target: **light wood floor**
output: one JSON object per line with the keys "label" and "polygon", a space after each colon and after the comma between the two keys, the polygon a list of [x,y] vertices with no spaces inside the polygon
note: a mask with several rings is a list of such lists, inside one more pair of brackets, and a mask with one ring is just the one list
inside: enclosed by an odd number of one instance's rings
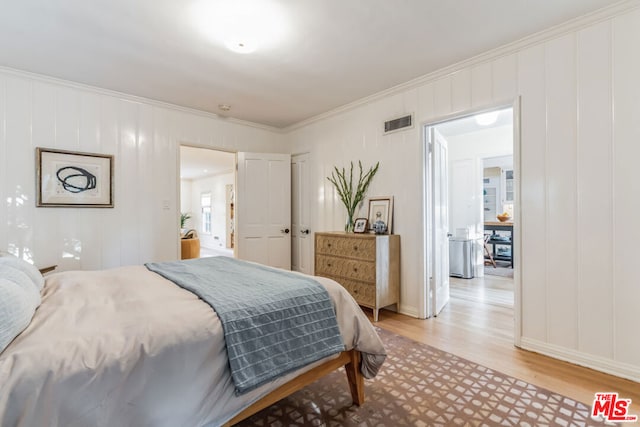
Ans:
{"label": "light wood floor", "polygon": [[564,395],[591,406],[596,392],[618,392],[620,397],[632,399],[631,414],[640,415],[640,384],[516,348],[513,344],[513,310],[508,304],[504,304],[505,292],[509,290],[509,278],[484,276],[488,279],[453,279],[451,300],[438,317],[425,320],[417,319],[385,310],[380,311],[379,320],[376,325],[393,332],[451,353],[536,385]]}

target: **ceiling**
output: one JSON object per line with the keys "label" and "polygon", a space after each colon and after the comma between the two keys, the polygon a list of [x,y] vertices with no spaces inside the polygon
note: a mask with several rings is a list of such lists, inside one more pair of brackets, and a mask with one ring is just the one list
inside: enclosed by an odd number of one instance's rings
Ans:
{"label": "ceiling", "polygon": [[436,125],[438,131],[445,137],[456,136],[488,129],[496,127],[508,126],[512,126],[513,122],[513,110],[512,107],[501,109],[495,111],[495,121],[482,125],[476,119],[477,114],[447,121]]}
{"label": "ceiling", "polygon": [[226,173],[230,173],[235,170],[236,158],[234,153],[220,151],[193,147],[180,146],[180,177],[184,180],[193,180]]}
{"label": "ceiling", "polygon": [[[212,23],[200,29],[196,24],[206,15],[199,8],[205,0],[18,0],[3,2],[0,17],[0,65],[132,94],[262,124],[282,128],[505,44],[615,2],[611,0],[328,0],[309,1],[289,0],[259,0],[261,5],[272,4],[279,12],[278,19],[262,14],[262,22],[276,22],[282,36],[279,40],[264,44],[252,54],[241,54],[228,50],[222,41],[212,38],[208,31],[224,27]],[[214,11],[224,0],[206,0],[206,4]],[[231,105],[229,112],[219,110],[219,104]],[[236,4],[255,0],[234,0]]]}

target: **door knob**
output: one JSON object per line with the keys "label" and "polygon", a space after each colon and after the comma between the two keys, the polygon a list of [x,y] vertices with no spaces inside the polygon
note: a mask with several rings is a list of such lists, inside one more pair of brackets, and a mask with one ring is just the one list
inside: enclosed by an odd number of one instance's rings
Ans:
{"label": "door knob", "polygon": [[284,228],[286,229],[281,229],[281,232],[285,234],[288,234],[290,232],[289,228]]}
{"label": "door knob", "polygon": [[308,229],[304,229],[300,231],[302,232],[300,233],[308,235],[310,232],[310,230]]}

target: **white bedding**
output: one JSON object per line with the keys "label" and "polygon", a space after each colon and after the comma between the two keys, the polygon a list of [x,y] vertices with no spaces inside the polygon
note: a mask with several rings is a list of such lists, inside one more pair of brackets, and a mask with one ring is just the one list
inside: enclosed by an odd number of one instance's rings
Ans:
{"label": "white bedding", "polygon": [[[0,426],[190,426],[221,425],[251,403],[300,373],[291,374],[240,397],[235,396],[227,361],[221,325],[214,311],[195,296],[140,265],[109,270],[90,272],[64,272],[48,276],[42,295],[42,302],[29,325],[0,355]],[[371,368],[375,371],[384,358],[384,348],[373,327],[349,294],[338,284],[328,279],[315,278],[327,288],[335,304],[340,330],[347,349],[355,348],[363,352],[379,356]]]}

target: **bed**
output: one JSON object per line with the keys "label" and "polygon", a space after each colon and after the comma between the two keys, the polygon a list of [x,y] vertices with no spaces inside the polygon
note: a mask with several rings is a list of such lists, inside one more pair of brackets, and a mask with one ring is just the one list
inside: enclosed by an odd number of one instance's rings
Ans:
{"label": "bed", "polygon": [[0,354],[0,425],[15,426],[207,426],[232,425],[338,367],[345,366],[354,404],[363,403],[363,376],[373,377],[385,358],[385,351],[373,327],[349,294],[336,282],[323,278],[314,278],[327,290],[335,310],[344,351],[322,359],[241,395],[236,394],[228,364],[222,326],[216,312],[197,296],[142,266],[129,266],[109,270],[60,272],[48,276],[40,293],[41,303],[27,326]]}

